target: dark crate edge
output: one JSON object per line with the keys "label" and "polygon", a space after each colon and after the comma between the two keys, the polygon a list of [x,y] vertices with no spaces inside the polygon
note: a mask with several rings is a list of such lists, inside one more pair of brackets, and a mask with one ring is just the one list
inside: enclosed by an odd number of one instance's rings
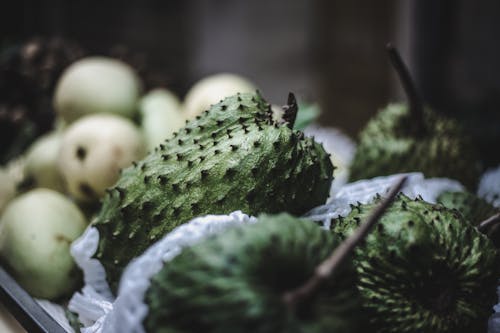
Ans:
{"label": "dark crate edge", "polygon": [[3,267],[0,267],[0,302],[4,304],[7,309],[23,327],[27,331],[31,333],[67,333],[35,300],[7,273]]}

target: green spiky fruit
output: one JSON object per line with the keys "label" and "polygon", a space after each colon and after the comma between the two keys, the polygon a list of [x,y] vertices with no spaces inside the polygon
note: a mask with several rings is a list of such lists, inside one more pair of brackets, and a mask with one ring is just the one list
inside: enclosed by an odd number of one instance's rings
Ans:
{"label": "green spiky fruit", "polygon": [[[419,199],[414,201],[401,194],[379,221],[377,229],[366,238],[365,244],[355,250],[354,263],[358,272],[358,286],[367,308],[371,313],[370,319],[376,333],[458,333],[485,332],[488,318],[496,301],[495,291],[499,275],[500,259],[497,251],[487,237],[480,233],[459,214],[440,205],[429,204]],[[374,204],[356,206],[347,217],[332,222],[334,232],[346,236],[352,233],[371,210]]]}
{"label": "green spiky fruit", "polygon": [[412,117],[406,104],[390,104],[387,108],[376,115],[359,135],[359,144],[350,171],[350,181],[398,173],[418,171],[424,173],[426,177],[445,177],[459,180],[469,189],[475,188],[480,172],[473,146],[455,121],[440,116],[428,109],[424,110],[424,126],[427,130],[422,134],[415,134],[412,128]]}
{"label": "green spiky fruit", "polygon": [[490,217],[498,212],[498,209],[493,206],[488,202],[469,192],[444,192],[437,197],[437,201],[446,207],[452,209],[456,209],[463,215],[465,219],[476,225]]}
{"label": "green spiky fruit", "polygon": [[355,180],[399,173],[418,171],[424,173],[426,177],[446,177],[458,180],[470,190],[475,189],[480,173],[480,168],[471,140],[467,138],[457,122],[439,115],[428,108],[424,108],[424,103],[420,98],[407,68],[396,49],[390,43],[387,47],[389,57],[394,68],[397,72],[408,98],[408,104],[391,104],[385,109],[377,114],[360,134],[360,142],[351,166],[350,179]]}
{"label": "green spiky fruit", "polygon": [[[458,210],[464,217],[467,220],[471,223],[476,226],[490,217],[499,212],[499,210],[486,201],[469,192],[443,192],[437,199],[437,201],[446,207],[449,208]],[[494,225],[486,230],[485,229],[486,234],[490,237],[496,246],[500,248],[500,229],[498,225]]]}
{"label": "green spiky fruit", "polygon": [[101,236],[96,258],[100,259],[106,270],[108,280],[114,289],[124,266],[133,258],[140,254],[152,243],[177,226],[195,217],[207,214],[226,214],[239,209],[252,216],[264,212],[273,213],[287,211],[293,214],[301,214],[326,201],[332,178],[333,167],[328,156],[321,145],[288,128],[293,124],[273,122],[270,107],[258,94],[240,94],[225,99],[191,122],[144,159],[124,171],[116,186],[110,189],[104,199],[103,207],[95,225]]}
{"label": "green spiky fruit", "polygon": [[283,300],[283,293],[300,286],[313,274],[316,266],[329,256],[339,243],[339,238],[325,231],[310,221],[298,219],[286,214],[273,216],[261,216],[257,224],[231,228],[225,232],[185,250],[181,254],[165,265],[159,273],[154,276],[145,298],[150,310],[144,322],[147,332],[241,332],[273,332],[360,332],[361,303],[355,284],[355,272],[350,262],[342,267],[334,279],[327,280],[315,297],[298,306],[295,312],[288,309]]}

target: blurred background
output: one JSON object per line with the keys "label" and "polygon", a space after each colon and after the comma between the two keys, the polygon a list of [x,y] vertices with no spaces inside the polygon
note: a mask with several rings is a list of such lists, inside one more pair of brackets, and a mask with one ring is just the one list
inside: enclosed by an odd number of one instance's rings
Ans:
{"label": "blurred background", "polygon": [[354,137],[372,115],[389,102],[403,99],[399,84],[389,64],[384,47],[390,40],[396,45],[409,66],[422,96],[429,105],[460,120],[475,139],[487,165],[498,165],[500,157],[496,152],[500,146],[500,47],[497,42],[500,36],[500,2],[496,0],[389,1],[265,0],[245,1],[241,0],[129,1],[56,0],[42,1],[19,0],[4,3],[0,15],[2,50],[36,36],[60,36],[77,43],[89,54],[104,54],[123,58],[144,69],[146,89],[164,85],[182,97],[195,82],[207,75],[220,72],[230,72],[240,74],[254,82],[273,104],[284,104],[289,90],[319,104],[322,111],[320,121],[325,125],[338,127]]}

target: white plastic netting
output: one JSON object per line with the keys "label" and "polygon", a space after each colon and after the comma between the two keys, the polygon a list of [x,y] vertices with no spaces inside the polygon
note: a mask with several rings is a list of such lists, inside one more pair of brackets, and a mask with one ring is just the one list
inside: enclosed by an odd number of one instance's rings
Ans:
{"label": "white plastic netting", "polygon": [[312,220],[322,222],[325,228],[329,228],[331,219],[347,215],[351,210],[351,205],[357,204],[358,202],[363,204],[371,202],[377,194],[383,195],[387,193],[394,184],[399,179],[404,175],[408,177],[406,183],[401,192],[413,199],[420,195],[427,202],[435,203],[437,198],[442,192],[449,191],[463,191],[464,187],[459,182],[444,178],[435,178],[425,179],[422,173],[406,173],[374,178],[369,180],[361,180],[343,186],[334,196],[330,198],[327,204],[315,208],[305,215]]}
{"label": "white plastic netting", "polygon": [[[253,223],[257,220],[238,211],[228,215],[210,215],[197,218],[175,229],[151,247],[142,255],[130,263],[124,272],[121,280],[117,298],[113,300],[105,279],[104,270],[98,261],[92,258],[97,248],[98,234],[96,228],[91,228],[72,246],[72,252],[78,265],[84,270],[86,285],[80,293],[75,293],[69,305],[70,310],[76,312],[85,326],[82,333],[121,332],[119,333],[145,332],[141,324],[147,314],[147,307],[143,302],[144,295],[149,285],[150,278],[161,269],[163,265],[181,252],[182,248],[192,245],[208,236],[219,232],[230,226],[247,223]],[[324,205],[311,210],[306,216],[314,221],[321,222],[325,227],[329,226],[331,219],[348,214],[351,209],[350,205],[359,202],[368,203],[378,194],[385,194],[403,174],[389,176],[356,182],[344,186]],[[444,191],[456,191],[463,190],[463,186],[458,182],[447,179],[425,179],[421,173],[409,173],[407,182],[402,192],[413,198],[419,195],[429,202],[435,202],[437,196]]]}
{"label": "white plastic netting", "polygon": [[[488,324],[488,333],[500,333],[500,303],[496,305],[493,308],[495,312],[490,318]],[[497,295],[499,298],[499,303],[500,301],[500,287],[498,287],[497,290]]]}
{"label": "white plastic netting", "polygon": [[491,169],[485,172],[481,178],[478,188],[478,193],[477,191],[478,196],[483,198],[490,203],[496,207],[500,207],[500,166],[496,167],[498,168]]}
{"label": "white plastic netting", "polygon": [[84,284],[93,289],[93,291],[101,296],[103,300],[109,301],[113,301],[114,297],[110,290],[109,286],[106,280],[105,272],[104,268],[99,261],[93,257],[97,250],[99,242],[99,234],[96,228],[89,226],[81,237],[72,243],[71,249],[71,253],[77,265],[82,269],[84,276]]}
{"label": "white plastic netting", "polygon": [[[477,195],[489,202],[494,206],[500,208],[500,166],[496,167],[498,168],[491,169],[485,172],[481,178],[479,183]],[[500,287],[496,290],[499,298],[499,303],[494,306],[495,315],[494,313],[491,317],[488,326],[488,333],[500,333]]]}
{"label": "white plastic netting", "polygon": [[141,324],[147,312],[147,308],[143,301],[143,296],[149,285],[150,278],[161,269],[165,262],[169,261],[179,254],[184,247],[193,245],[208,236],[218,233],[230,226],[248,223],[254,223],[256,219],[244,214],[240,210],[227,215],[212,215],[196,218],[189,222],[178,227],[148,249],[143,255],[131,262],[124,272],[120,284],[117,297],[112,303],[108,296],[112,294],[108,288],[101,289],[105,284],[105,275],[103,267],[91,257],[95,252],[97,246],[93,247],[98,236],[96,228],[91,228],[72,246],[72,253],[75,257],[77,263],[84,271],[86,285],[80,293],[75,293],[69,304],[69,309],[79,315],[80,320],[84,326],[82,333],[118,332],[122,333],[131,332],[144,332]]}

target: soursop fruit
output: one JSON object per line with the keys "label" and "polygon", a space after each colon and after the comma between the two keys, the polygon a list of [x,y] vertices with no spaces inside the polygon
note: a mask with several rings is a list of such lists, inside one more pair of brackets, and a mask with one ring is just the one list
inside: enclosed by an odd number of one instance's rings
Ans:
{"label": "soursop fruit", "polygon": [[283,294],[302,285],[314,272],[317,266],[330,255],[339,244],[339,238],[319,227],[311,221],[295,218],[287,214],[260,216],[257,224],[235,227],[183,251],[154,276],[144,299],[149,309],[144,325],[148,332],[263,332],[347,332],[352,333],[361,332],[362,314],[360,299],[355,283],[355,272],[350,261],[343,265],[334,278],[327,280],[315,297],[299,305],[295,311],[290,310],[283,301]]}
{"label": "soursop fruit", "polygon": [[426,133],[422,135],[414,135],[412,129],[412,118],[409,107],[404,104],[391,104],[372,119],[359,135],[359,142],[350,171],[350,181],[398,173],[419,171],[424,173],[426,177],[445,177],[458,180],[469,189],[475,188],[479,174],[473,147],[455,121],[440,116],[429,109],[424,111],[424,120]]}
{"label": "soursop fruit", "polygon": [[103,201],[103,207],[95,223],[101,237],[96,256],[104,265],[110,286],[114,289],[124,267],[133,258],[139,255],[152,243],[177,226],[195,217],[208,214],[227,214],[238,209],[250,215],[256,215],[263,212],[274,213],[286,211],[295,214],[302,214],[322,203],[327,199],[333,175],[333,167],[327,154],[321,145],[291,129],[297,108],[292,94],[283,120],[279,122],[272,121],[270,107],[259,94],[238,94],[225,99],[194,120],[158,147],[143,160],[124,170],[116,185],[108,190]]}
{"label": "soursop fruit", "polygon": [[455,179],[471,190],[475,189],[480,173],[480,168],[473,144],[456,121],[446,118],[423,106],[404,64],[395,50],[390,48],[389,51],[395,67],[399,74],[409,100],[409,104],[390,104],[373,118],[359,134],[359,144],[350,171],[350,181],[406,172],[423,172],[426,177],[445,177]]}
{"label": "soursop fruit", "polygon": [[[362,296],[375,332],[394,333],[438,333],[451,332],[458,333],[485,332],[488,318],[496,301],[496,287],[500,271],[500,258],[499,254],[487,237],[479,232],[455,210],[448,209],[441,205],[433,205],[420,199],[412,200],[401,194],[379,221],[376,230],[367,237],[363,246],[359,246],[355,251],[354,261],[358,274],[358,287]],[[332,222],[332,228],[335,233],[346,237],[354,231],[359,223],[368,215],[375,204],[356,205],[347,217],[338,219]]]}
{"label": "soursop fruit", "polygon": [[[496,208],[483,199],[469,192],[443,192],[437,199],[437,201],[446,207],[449,208],[458,210],[464,217],[467,220],[474,225],[477,226],[482,222],[494,215],[500,212],[500,209]],[[497,249],[500,245],[500,229],[498,225],[493,225],[484,231],[492,240],[497,247]]]}

